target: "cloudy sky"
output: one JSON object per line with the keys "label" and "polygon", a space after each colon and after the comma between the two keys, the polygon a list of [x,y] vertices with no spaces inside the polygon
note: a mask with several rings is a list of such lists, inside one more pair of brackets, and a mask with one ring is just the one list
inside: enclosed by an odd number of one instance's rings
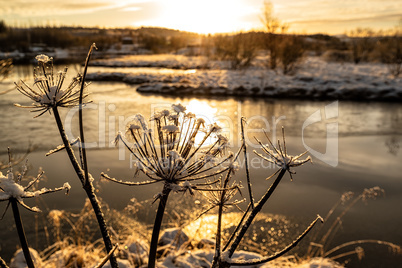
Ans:
{"label": "cloudy sky", "polygon": [[[0,0],[0,19],[13,26],[58,26],[62,25],[75,26],[126,27],[156,26],[203,33],[229,32],[263,28],[260,19],[264,0],[84,0],[59,1],[55,0]],[[397,25],[402,17],[402,0],[272,0],[275,14],[282,22],[289,23],[291,32],[304,33],[318,33],[341,34],[359,27],[369,27],[375,29],[388,29]]]}

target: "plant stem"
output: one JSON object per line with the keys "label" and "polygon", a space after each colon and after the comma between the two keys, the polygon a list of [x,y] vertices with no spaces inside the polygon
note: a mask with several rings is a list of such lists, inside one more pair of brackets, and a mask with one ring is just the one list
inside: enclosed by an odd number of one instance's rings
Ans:
{"label": "plant stem", "polygon": [[215,249],[215,253],[211,267],[214,268],[218,267],[219,263],[220,265],[221,251],[221,232],[222,219],[223,209],[223,205],[222,201],[219,205],[218,210],[218,216],[217,229],[216,236]]}
{"label": "plant stem", "polygon": [[164,186],[157,211],[157,212],[154,223],[151,241],[150,248],[148,264],[148,268],[154,268],[156,263],[157,246],[158,244],[159,235],[163,218],[165,209],[166,207],[168,197],[171,190],[168,186],[167,182]]}
{"label": "plant stem", "polygon": [[9,268],[4,260],[0,257],[0,268]]}
{"label": "plant stem", "polygon": [[28,243],[27,242],[25,232],[22,223],[19,211],[17,202],[14,198],[10,198],[10,200],[12,207],[15,222],[22,249],[27,265],[29,268],[33,268],[35,267],[29,251]]}
{"label": "plant stem", "polygon": [[235,237],[235,236],[242,224],[247,215],[250,210],[251,206],[251,204],[250,202],[247,208],[239,222],[235,229],[232,233],[229,239],[227,240],[225,245],[222,250],[225,251]]}
{"label": "plant stem", "polygon": [[259,213],[266,202],[275,190],[278,185],[283,177],[286,171],[286,169],[282,169],[275,180],[272,184],[268,190],[256,205],[249,215],[247,219],[243,225],[240,231],[237,235],[229,250],[229,258],[232,257],[232,256],[239,244],[248,229],[256,215]]}
{"label": "plant stem", "polygon": [[92,44],[89,50],[85,63],[84,72],[82,78],[80,90],[79,101],[79,122],[80,138],[81,142],[80,142],[82,153],[82,163],[85,175],[86,184],[89,178],[89,172],[87,163],[86,150],[84,133],[83,122],[83,93],[85,86],[85,80],[87,72],[89,61],[92,51],[94,47],[96,48],[95,44]]}
{"label": "plant stem", "polygon": [[218,208],[218,218],[217,227],[216,238],[215,249],[215,253],[211,267],[213,268],[218,267],[221,265],[221,257],[222,249],[221,251],[222,223],[223,211],[225,199],[226,192],[225,188],[226,188],[228,184],[230,179],[231,170],[230,168],[224,180],[223,184],[221,183],[222,190],[220,194],[220,202]]}
{"label": "plant stem", "polygon": [[[75,156],[72,148],[65,133],[65,132],[57,107],[54,107],[53,110],[54,115],[59,131],[61,137],[66,150],[70,160],[77,175],[80,180],[87,195],[90,201],[97,219],[98,223],[104,242],[106,249],[108,253],[113,249],[113,247],[107,227],[101,207],[99,202],[94,191],[94,187],[91,181],[89,179],[86,182],[84,172],[80,166]],[[110,258],[111,267],[118,268],[118,264],[116,259],[113,254]]]}
{"label": "plant stem", "polygon": [[250,177],[249,173],[248,162],[247,152],[245,139],[244,130],[245,117],[242,117],[240,121],[241,127],[241,133],[242,137],[243,149],[245,160],[245,165],[247,182],[250,200],[251,208],[254,209],[254,198],[252,193]]}
{"label": "plant stem", "polygon": [[82,184],[83,186],[85,181],[84,173],[77,160],[74,154],[74,152],[69,142],[62,123],[57,107],[53,107],[54,118],[55,118],[58,129],[69,158],[71,163],[72,164],[75,171]]}
{"label": "plant stem", "polygon": [[238,266],[252,266],[257,265],[271,261],[278,258],[282,256],[288,252],[296,246],[312,229],[317,222],[319,220],[323,221],[322,220],[321,216],[317,215],[317,217],[307,228],[299,237],[283,249],[280,251],[275,252],[274,254],[269,256],[257,259],[245,261],[243,260],[239,261],[235,261],[227,262],[221,267],[230,267],[231,265]]}

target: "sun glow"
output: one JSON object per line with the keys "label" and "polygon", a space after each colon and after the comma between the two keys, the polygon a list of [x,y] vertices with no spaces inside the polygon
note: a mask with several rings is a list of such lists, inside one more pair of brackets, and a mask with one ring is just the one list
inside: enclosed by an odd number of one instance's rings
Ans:
{"label": "sun glow", "polygon": [[198,117],[196,118],[202,118],[205,120],[206,124],[212,124],[216,115],[217,111],[217,109],[212,107],[205,101],[200,101],[196,99],[192,99],[186,107],[187,107],[187,112],[195,113],[194,114]]}
{"label": "sun glow", "polygon": [[[186,107],[187,108],[186,112],[190,112],[196,115],[197,118],[201,118],[205,120],[205,126],[212,124],[215,120],[217,109],[212,107],[205,101],[201,101],[194,99],[192,99]],[[203,139],[205,135],[206,134],[199,133],[201,134],[196,136],[195,141],[196,144],[200,144]],[[211,139],[207,139],[204,144],[205,145],[211,145],[214,141]]]}
{"label": "sun glow", "polygon": [[219,1],[211,0],[198,1],[178,0],[172,0],[168,1],[163,1],[163,13],[155,20],[144,22],[149,25],[159,26],[204,34],[213,33],[233,32],[247,29],[251,26],[244,22],[242,18],[243,17],[255,12],[254,8],[248,6],[241,0],[223,0]]}

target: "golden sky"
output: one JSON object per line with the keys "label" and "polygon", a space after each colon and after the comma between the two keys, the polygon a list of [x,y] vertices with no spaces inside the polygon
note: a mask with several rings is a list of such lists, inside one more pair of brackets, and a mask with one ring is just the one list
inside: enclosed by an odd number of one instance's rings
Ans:
{"label": "golden sky", "polygon": [[[126,27],[157,26],[202,33],[245,31],[252,29],[262,29],[260,18],[262,12],[263,0],[84,0],[57,1],[53,0],[0,0],[0,20],[4,20],[8,25],[17,26],[79,26]],[[282,22],[289,23],[291,32],[304,33],[318,33],[341,34],[359,27],[369,27],[376,30],[393,28],[402,17],[402,0],[272,0],[275,14]]]}

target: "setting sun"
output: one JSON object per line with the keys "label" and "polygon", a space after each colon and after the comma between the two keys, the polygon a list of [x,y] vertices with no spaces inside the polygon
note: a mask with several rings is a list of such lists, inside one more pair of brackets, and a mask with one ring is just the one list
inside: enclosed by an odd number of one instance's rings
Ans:
{"label": "setting sun", "polygon": [[[72,0],[67,2],[46,0],[33,2],[21,0],[3,1],[0,16],[6,24],[17,27],[47,26],[76,26],[114,28],[119,27],[159,27],[206,34],[236,32],[263,28],[260,18],[264,0],[203,0],[173,0],[169,1],[157,0],[94,0],[86,1]],[[401,0],[373,0],[368,2],[360,0],[345,2],[310,0],[295,1],[283,0],[272,0],[275,16],[280,20],[289,24],[289,30],[293,32],[340,34],[358,27],[365,28],[369,27],[377,30],[393,27],[397,24],[401,14]]]}
{"label": "setting sun", "polygon": [[232,32],[249,29],[251,27],[250,23],[242,21],[243,17],[256,12],[255,7],[248,5],[243,1],[232,1],[228,0],[218,1],[211,0],[199,1],[173,0],[171,1],[161,2],[163,13],[157,18],[142,23],[150,25],[159,26],[163,25],[164,27],[205,34],[212,33]]}

